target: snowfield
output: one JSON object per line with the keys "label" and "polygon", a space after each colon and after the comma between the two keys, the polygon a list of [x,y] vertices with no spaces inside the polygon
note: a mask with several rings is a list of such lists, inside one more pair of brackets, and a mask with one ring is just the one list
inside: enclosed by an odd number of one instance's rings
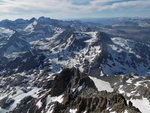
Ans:
{"label": "snowfield", "polygon": [[90,75],[90,79],[92,79],[96,86],[98,90],[98,91],[102,91],[105,90],[109,92],[112,92],[113,90],[113,89],[108,82],[103,81],[103,80],[98,79],[94,77],[91,77]]}
{"label": "snowfield", "polygon": [[140,99],[131,99],[131,101],[135,107],[139,108],[139,110],[143,113],[150,113],[150,103],[147,98],[142,97],[144,98]]}

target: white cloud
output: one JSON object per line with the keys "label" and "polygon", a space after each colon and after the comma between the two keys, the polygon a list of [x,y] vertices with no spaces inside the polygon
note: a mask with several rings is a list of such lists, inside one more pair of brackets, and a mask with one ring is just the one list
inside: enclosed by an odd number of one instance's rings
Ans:
{"label": "white cloud", "polygon": [[137,10],[138,8],[138,10],[146,8],[144,9],[149,8],[150,8],[149,5],[150,7],[150,1],[149,0],[145,0],[141,1],[142,0],[138,0],[136,1],[132,1],[122,2],[114,3],[111,5],[106,5],[97,9],[99,9],[99,11],[106,10],[110,10],[119,8],[120,9],[125,9],[126,10],[128,8],[134,10],[132,9]]}
{"label": "white cloud", "polygon": [[[44,15],[48,14],[55,15],[59,14],[62,15],[71,15],[73,14],[82,16],[84,14],[99,12],[99,13],[103,11],[116,10],[120,9],[125,10],[128,8],[129,11],[129,9],[133,10],[139,9],[137,10],[149,9],[150,4],[150,0],[129,0],[131,1],[121,0],[83,0],[81,3],[81,0],[80,1],[80,5],[74,4],[74,2],[78,3],[78,0],[74,1],[76,0],[0,0],[0,15],[6,14],[9,15],[22,15],[23,13],[26,14],[33,15],[31,14],[38,15]],[[83,4],[87,2],[89,2],[85,5]],[[110,2],[112,2],[112,4],[107,4]]]}

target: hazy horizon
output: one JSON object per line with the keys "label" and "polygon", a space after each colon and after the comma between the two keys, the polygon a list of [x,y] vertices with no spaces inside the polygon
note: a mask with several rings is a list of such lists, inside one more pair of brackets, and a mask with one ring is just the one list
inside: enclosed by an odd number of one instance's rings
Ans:
{"label": "hazy horizon", "polygon": [[68,21],[72,21],[76,20],[79,21],[77,20],[82,21],[89,21],[94,20],[92,21],[97,20],[103,19],[101,20],[106,19],[120,19],[118,18],[123,19],[127,19],[125,18],[129,19],[127,18],[136,19],[150,19],[150,17],[101,17],[93,18],[95,17],[91,18],[93,17],[81,18],[61,18],[63,19],[59,18],[53,18],[46,16],[40,16],[38,17],[33,17],[25,18],[21,17],[10,19],[12,18],[7,18],[1,19],[0,17],[0,21],[7,20],[14,21],[19,19],[28,20],[32,19],[33,18],[40,19],[38,18],[43,17],[57,20]]}

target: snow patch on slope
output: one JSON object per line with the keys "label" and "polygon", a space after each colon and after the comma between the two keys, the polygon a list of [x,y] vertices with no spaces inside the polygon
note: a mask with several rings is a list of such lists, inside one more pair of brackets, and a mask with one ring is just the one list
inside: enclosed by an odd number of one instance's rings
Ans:
{"label": "snow patch on slope", "polygon": [[131,99],[131,101],[135,107],[139,108],[139,110],[143,113],[149,113],[150,111],[150,103],[147,98],[142,97],[144,98],[140,99]]}
{"label": "snow patch on slope", "polygon": [[[36,98],[39,96],[37,94],[39,90],[37,87],[35,87],[30,91],[28,93],[24,93],[21,89],[20,87],[16,87],[16,92],[17,90],[16,94],[8,96],[10,97],[8,98],[11,98],[15,100],[13,104],[11,105],[10,105],[9,109],[4,109],[0,108],[0,113],[3,113],[11,111],[18,105],[16,104],[19,104],[22,99],[28,96],[32,96]],[[1,95],[2,97],[7,95]]]}
{"label": "snow patch on slope", "polygon": [[77,111],[77,109],[70,109],[69,112],[72,113],[76,113]]}
{"label": "snow patch on slope", "polygon": [[96,86],[98,90],[98,91],[102,91],[105,90],[109,92],[112,92],[113,90],[113,89],[108,82],[103,81],[103,80],[98,79],[94,77],[91,77],[90,75],[90,79],[92,79]]}
{"label": "snow patch on slope", "polygon": [[0,39],[7,36],[9,37],[15,32],[13,30],[7,29],[0,27]]}

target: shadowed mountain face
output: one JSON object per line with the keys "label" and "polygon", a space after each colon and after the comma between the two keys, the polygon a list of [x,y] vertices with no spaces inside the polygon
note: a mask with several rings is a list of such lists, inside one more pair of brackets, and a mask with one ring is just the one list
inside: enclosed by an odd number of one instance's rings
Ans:
{"label": "shadowed mountain face", "polygon": [[[115,111],[119,113],[123,112],[136,113],[150,110],[146,106],[143,110],[138,103],[138,101],[149,103],[149,84],[150,62],[150,45],[133,40],[120,37],[115,37],[106,29],[106,26],[102,26],[98,29],[96,25],[91,23],[82,23],[78,21],[61,21],[42,17],[38,19],[33,18],[30,20],[24,20],[20,19],[13,21],[5,20],[0,22],[0,112],[4,113],[8,112],[17,113],[21,112],[26,113],[42,113],[40,112],[48,113],[51,111],[58,113],[80,112],[97,113],[101,112],[103,113],[107,113]],[[124,22],[124,25],[131,25],[133,22]],[[143,22],[143,20],[135,21],[136,22]],[[128,101],[131,101],[129,105]],[[149,107],[149,104],[145,105]]]}

